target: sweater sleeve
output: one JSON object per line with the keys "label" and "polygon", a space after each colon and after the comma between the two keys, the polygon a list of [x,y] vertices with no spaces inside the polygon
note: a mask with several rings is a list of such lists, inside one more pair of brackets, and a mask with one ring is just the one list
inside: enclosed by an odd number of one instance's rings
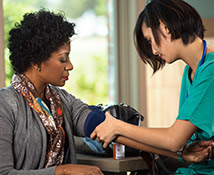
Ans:
{"label": "sweater sleeve", "polygon": [[58,93],[60,96],[63,103],[63,107],[64,119],[68,121],[69,124],[72,129],[74,135],[79,136],[85,136],[84,125],[87,117],[92,110],[90,109],[88,105],[65,90],[61,89],[57,87],[54,87],[54,88]]}
{"label": "sweater sleeve", "polygon": [[36,170],[15,170],[15,169],[2,172],[0,172],[1,175],[55,175],[55,166],[53,167],[47,168]]}
{"label": "sweater sleeve", "polygon": [[[71,121],[74,134],[78,136],[87,136],[89,137],[92,132],[96,127],[97,126],[105,120],[105,114],[95,106],[90,106],[83,102],[79,99],[73,96],[73,95],[62,89],[60,89],[56,87],[54,87],[58,92],[64,104],[64,110],[63,112],[65,113],[64,118],[65,116],[68,120],[69,122],[70,118],[72,121]],[[69,113],[71,114],[67,114],[67,112]]]}

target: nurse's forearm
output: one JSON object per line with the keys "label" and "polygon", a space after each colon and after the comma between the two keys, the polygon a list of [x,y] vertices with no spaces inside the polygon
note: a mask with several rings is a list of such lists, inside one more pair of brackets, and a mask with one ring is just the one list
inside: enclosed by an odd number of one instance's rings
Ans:
{"label": "nurse's forearm", "polygon": [[176,120],[173,125],[167,128],[149,128],[141,127],[120,121],[115,122],[115,123],[111,124],[115,126],[113,131],[116,135],[120,135],[142,143],[154,147],[162,149],[171,151],[172,152],[176,152],[180,150],[188,141],[194,132],[196,131],[197,127],[190,122],[188,121]]}
{"label": "nurse's forearm", "polygon": [[157,154],[166,156],[177,159],[177,155],[176,152],[172,152],[167,150],[161,149],[147,145],[141,143],[136,141],[123,136],[118,136],[116,140],[117,143],[120,143],[133,148],[144,151]]}

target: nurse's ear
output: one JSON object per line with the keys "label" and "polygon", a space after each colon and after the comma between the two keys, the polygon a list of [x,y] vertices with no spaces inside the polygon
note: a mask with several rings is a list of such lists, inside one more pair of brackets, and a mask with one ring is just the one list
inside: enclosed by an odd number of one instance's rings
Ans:
{"label": "nurse's ear", "polygon": [[159,28],[160,32],[165,39],[173,40],[172,39],[172,37],[170,31],[166,25],[167,24],[164,24],[161,20],[160,23]]}
{"label": "nurse's ear", "polygon": [[162,33],[165,34],[170,34],[170,32],[167,26],[161,21],[160,22],[160,23],[159,27]]}

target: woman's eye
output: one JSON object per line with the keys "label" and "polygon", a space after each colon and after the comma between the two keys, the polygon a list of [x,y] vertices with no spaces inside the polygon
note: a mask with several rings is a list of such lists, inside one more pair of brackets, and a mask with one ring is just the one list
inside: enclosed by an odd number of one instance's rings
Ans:
{"label": "woman's eye", "polygon": [[67,57],[62,57],[64,58],[60,58],[60,62],[64,63],[67,62]]}
{"label": "woman's eye", "polygon": [[150,38],[148,41],[150,44],[152,42]]}

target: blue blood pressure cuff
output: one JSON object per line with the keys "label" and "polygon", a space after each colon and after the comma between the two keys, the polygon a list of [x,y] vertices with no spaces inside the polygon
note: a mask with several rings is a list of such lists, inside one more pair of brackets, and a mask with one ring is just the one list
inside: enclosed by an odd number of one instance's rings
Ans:
{"label": "blue blood pressure cuff", "polygon": [[89,106],[89,108],[93,111],[89,113],[86,119],[84,127],[85,135],[88,137],[90,137],[91,134],[96,127],[105,120],[105,116],[106,117],[104,112],[99,109],[95,106]]}

